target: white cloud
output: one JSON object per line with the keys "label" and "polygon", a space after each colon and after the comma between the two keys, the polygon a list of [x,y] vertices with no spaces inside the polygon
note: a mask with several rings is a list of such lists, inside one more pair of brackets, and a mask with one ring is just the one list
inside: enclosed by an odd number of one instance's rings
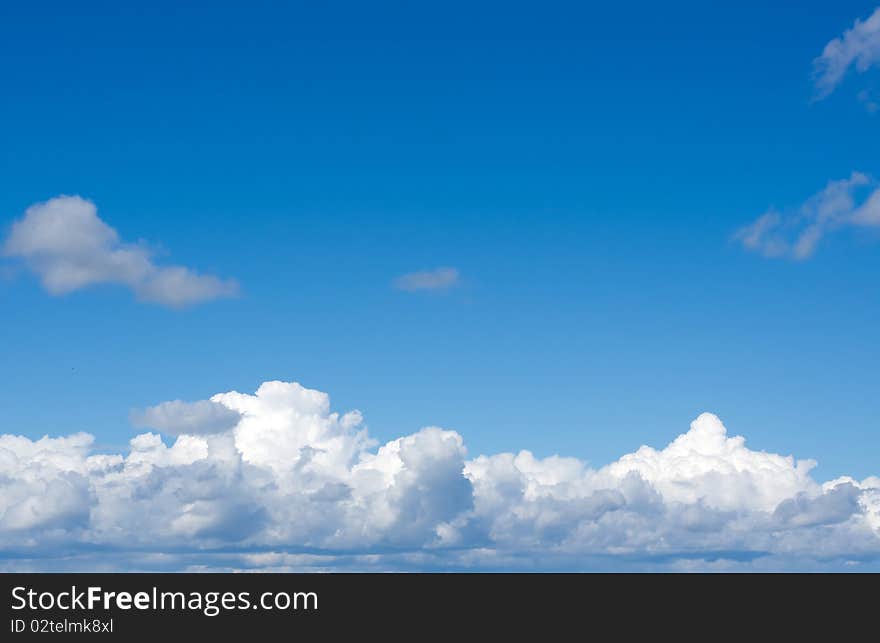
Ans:
{"label": "white cloud", "polygon": [[409,273],[398,277],[394,281],[394,287],[397,289],[411,292],[425,290],[446,290],[458,284],[460,275],[457,269],[448,267],[442,267],[434,270]]}
{"label": "white cloud", "polygon": [[186,267],[155,265],[148,247],[122,242],[114,229],[98,217],[95,204],[77,196],[60,196],[28,207],[22,218],[14,223],[2,249],[4,255],[22,260],[27,267],[39,276],[44,287],[50,294],[60,295],[98,284],[114,284],[126,286],[141,300],[172,307],[181,307],[213,299],[234,296],[238,293],[238,284],[232,280],[223,280],[210,275],[202,275]]}
{"label": "white cloud", "polygon": [[[422,569],[709,569],[840,568],[849,563],[880,565],[880,478],[842,478],[821,484],[810,475],[815,462],[748,449],[742,437],[730,437],[718,417],[704,413],[663,450],[645,446],[598,470],[570,457],[537,458],[526,451],[468,458],[461,435],[432,426],[377,447],[368,435],[359,412],[332,413],[327,395],[292,383],[266,382],[253,395],[234,392],[215,395],[210,401],[240,418],[223,432],[205,432],[200,420],[168,446],[156,433],[133,437],[128,454],[94,454],[91,435],[36,439],[0,435],[0,567],[8,569]],[[155,423],[169,422],[179,433],[190,417],[212,416],[214,407],[176,402],[155,407]]]}
{"label": "white cloud", "polygon": [[871,68],[880,64],[880,7],[878,7],[868,19],[864,21],[857,19],[852,27],[844,32],[843,35],[828,42],[822,53],[814,62],[816,95],[818,99],[826,98],[842,81],[848,70],[854,66],[858,72],[864,72]]}
{"label": "white cloud", "polygon": [[880,187],[867,175],[854,171],[849,178],[829,182],[823,190],[811,197],[799,207],[792,211],[784,214],[772,209],[735,233],[734,238],[747,249],[771,258],[788,258],[803,260],[812,256],[822,238],[829,232],[846,227],[880,226]]}

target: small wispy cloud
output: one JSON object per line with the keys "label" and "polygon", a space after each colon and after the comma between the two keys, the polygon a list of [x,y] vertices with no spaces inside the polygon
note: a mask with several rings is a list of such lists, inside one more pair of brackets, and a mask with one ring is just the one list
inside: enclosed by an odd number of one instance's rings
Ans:
{"label": "small wispy cloud", "polygon": [[880,65],[880,7],[878,7],[869,18],[864,21],[857,19],[851,28],[847,30],[840,36],[827,43],[821,55],[814,60],[814,84],[817,101],[829,96],[840,85],[849,69],[854,66],[858,72],[863,73],[872,67]]}
{"label": "small wispy cloud", "polygon": [[122,242],[116,230],[98,216],[95,203],[77,196],[61,196],[28,207],[21,219],[15,222],[0,252],[7,257],[19,260],[39,277],[45,290],[52,295],[61,295],[99,284],[115,284],[128,287],[141,300],[177,308],[219,298],[236,296],[239,290],[238,282],[199,273],[184,266],[161,266],[154,262],[151,250],[143,245]]}
{"label": "small wispy cloud", "polygon": [[845,227],[857,227],[880,226],[880,188],[868,175],[854,171],[849,178],[829,182],[824,189],[811,197],[800,206],[787,213],[771,209],[735,233],[733,238],[749,250],[770,258],[787,258],[802,260],[812,256],[822,238],[831,231]]}
{"label": "small wispy cloud", "polygon": [[857,97],[859,101],[865,108],[868,113],[875,114],[880,110],[880,98],[879,98],[871,92],[867,90],[861,90]]}
{"label": "small wispy cloud", "polygon": [[396,289],[410,292],[421,291],[435,291],[446,290],[453,287],[459,283],[460,275],[457,269],[449,267],[442,267],[434,270],[422,271],[414,272],[405,274],[398,277],[394,280],[393,284]]}

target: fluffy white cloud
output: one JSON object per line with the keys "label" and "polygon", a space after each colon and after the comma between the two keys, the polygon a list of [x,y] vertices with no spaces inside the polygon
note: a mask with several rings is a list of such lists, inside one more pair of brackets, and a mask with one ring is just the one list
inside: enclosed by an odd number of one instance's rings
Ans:
{"label": "fluffy white cloud", "polygon": [[158,266],[153,262],[150,250],[143,245],[123,243],[114,229],[98,217],[95,204],[77,196],[60,196],[28,208],[22,218],[14,223],[2,249],[4,255],[22,260],[28,268],[38,275],[44,287],[50,294],[59,295],[97,284],[117,284],[129,287],[139,299],[172,307],[181,307],[217,298],[235,296],[239,290],[236,282],[198,273],[188,268],[179,266]]}
{"label": "fluffy white cloud", "polygon": [[857,19],[852,27],[844,32],[843,35],[828,42],[822,53],[814,62],[816,95],[820,99],[826,97],[841,83],[848,70],[854,66],[858,72],[864,72],[874,66],[880,65],[880,7],[878,7],[868,19],[864,21]]}
{"label": "fluffy white cloud", "polygon": [[434,270],[409,273],[398,277],[394,281],[394,287],[397,289],[412,292],[426,290],[446,290],[458,284],[460,275],[457,269],[448,267],[442,267]]}
{"label": "fluffy white cloud", "polygon": [[[597,470],[572,457],[537,458],[526,451],[468,458],[461,435],[432,426],[377,447],[368,435],[359,412],[332,413],[327,395],[292,383],[266,382],[254,394],[222,393],[203,403],[158,405],[154,424],[168,423],[176,437],[169,445],[157,434],[145,433],[132,438],[128,454],[92,454],[92,437],[85,434],[35,440],[9,435],[0,436],[0,548],[6,569],[332,569],[645,569],[806,568],[880,562],[880,478],[842,478],[821,484],[810,475],[815,462],[750,450],[742,437],[730,437],[718,417],[704,413],[663,450],[644,446]],[[201,421],[192,421],[192,433],[181,432],[191,417],[214,413],[215,405],[227,409],[238,422],[206,432]]]}
{"label": "fluffy white cloud", "polygon": [[771,258],[787,257],[800,260],[812,257],[821,239],[828,233],[843,227],[880,226],[880,189],[874,180],[861,172],[853,172],[849,178],[829,182],[824,189],[811,197],[794,211],[784,214],[774,210],[769,211],[735,233],[734,238],[747,249]]}

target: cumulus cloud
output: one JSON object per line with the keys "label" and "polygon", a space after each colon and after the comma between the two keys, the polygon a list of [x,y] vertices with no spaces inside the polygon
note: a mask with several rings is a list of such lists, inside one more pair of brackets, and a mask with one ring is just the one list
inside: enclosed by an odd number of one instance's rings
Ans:
{"label": "cumulus cloud", "polygon": [[211,275],[204,275],[183,266],[161,266],[154,263],[150,249],[142,245],[122,242],[116,230],[98,216],[95,203],[77,196],[60,196],[28,208],[21,219],[14,223],[2,249],[4,256],[18,259],[39,277],[46,291],[53,295],[66,294],[95,284],[117,284],[130,288],[140,300],[172,307],[182,307],[218,298],[236,296],[239,284],[232,280],[223,280]]}
{"label": "cumulus cloud", "polygon": [[874,180],[861,172],[853,172],[848,178],[829,182],[824,189],[811,197],[799,207],[785,213],[772,209],[735,233],[734,238],[748,250],[770,258],[790,258],[798,260],[807,259],[813,255],[823,237],[830,232],[844,227],[869,227],[880,226],[880,188]]}
{"label": "cumulus cloud", "polygon": [[448,267],[442,267],[434,270],[409,273],[398,277],[394,280],[393,285],[397,289],[411,292],[429,290],[446,290],[458,284],[460,275],[457,269]]}
{"label": "cumulus cloud", "polygon": [[853,66],[860,73],[880,64],[880,8],[879,6],[867,20],[856,19],[855,23],[839,37],[827,43],[822,53],[814,62],[814,79],[817,100],[830,95],[842,81],[849,69]]}
{"label": "cumulus cloud", "polygon": [[[816,462],[749,449],[743,437],[731,436],[716,415],[703,414],[663,449],[644,446],[597,470],[577,459],[557,456],[539,459],[527,451],[469,457],[460,434],[433,426],[379,445],[370,438],[358,411],[340,414],[331,410],[328,395],[293,383],[266,382],[253,394],[233,392],[214,395],[208,403],[170,403],[153,407],[150,422],[178,435],[170,444],[153,432],[135,436],[126,454],[96,454],[88,434],[34,440],[12,435],[0,435],[0,566],[9,569],[363,569],[752,569],[841,567],[847,564],[876,565],[880,559],[880,478],[845,478],[820,483],[811,475]],[[216,406],[231,412],[221,422],[215,419]],[[201,417],[212,418],[207,432]]]}

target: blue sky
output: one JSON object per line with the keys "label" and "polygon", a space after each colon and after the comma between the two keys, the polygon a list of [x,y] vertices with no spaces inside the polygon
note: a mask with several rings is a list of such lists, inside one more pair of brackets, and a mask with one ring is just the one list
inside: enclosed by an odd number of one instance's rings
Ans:
{"label": "blue sky", "polygon": [[[140,302],[124,287],[100,286],[51,297],[19,262],[6,258],[0,283],[0,398],[4,432],[36,437],[89,430],[105,446],[120,449],[134,434],[128,411],[172,399],[197,400],[225,390],[253,391],[266,379],[294,380],[332,394],[334,409],[361,409],[372,434],[382,442],[432,423],[464,434],[471,455],[528,448],[540,457],[561,452],[600,466],[644,443],[662,447],[703,410],[716,413],[753,448],[818,460],[820,477],[876,475],[880,452],[877,394],[880,230],[866,227],[836,230],[805,260],[773,259],[745,250],[733,235],[770,208],[795,208],[831,181],[858,171],[877,177],[878,118],[858,95],[879,86],[876,70],[850,74],[825,100],[813,101],[812,63],[827,42],[875,10],[874,2],[709,7],[702,3],[587,8],[581,3],[540,5],[451,3],[439,5],[323,3],[322,8],[254,2],[239,7],[155,2],[136,8],[110,3],[7,3],[0,11],[0,219],[5,233],[30,205],[64,194],[89,198],[122,239],[159,248],[157,259],[239,281],[241,295],[179,310]],[[460,282],[443,292],[408,292],[392,287],[399,275],[446,266],[457,269]]]}

